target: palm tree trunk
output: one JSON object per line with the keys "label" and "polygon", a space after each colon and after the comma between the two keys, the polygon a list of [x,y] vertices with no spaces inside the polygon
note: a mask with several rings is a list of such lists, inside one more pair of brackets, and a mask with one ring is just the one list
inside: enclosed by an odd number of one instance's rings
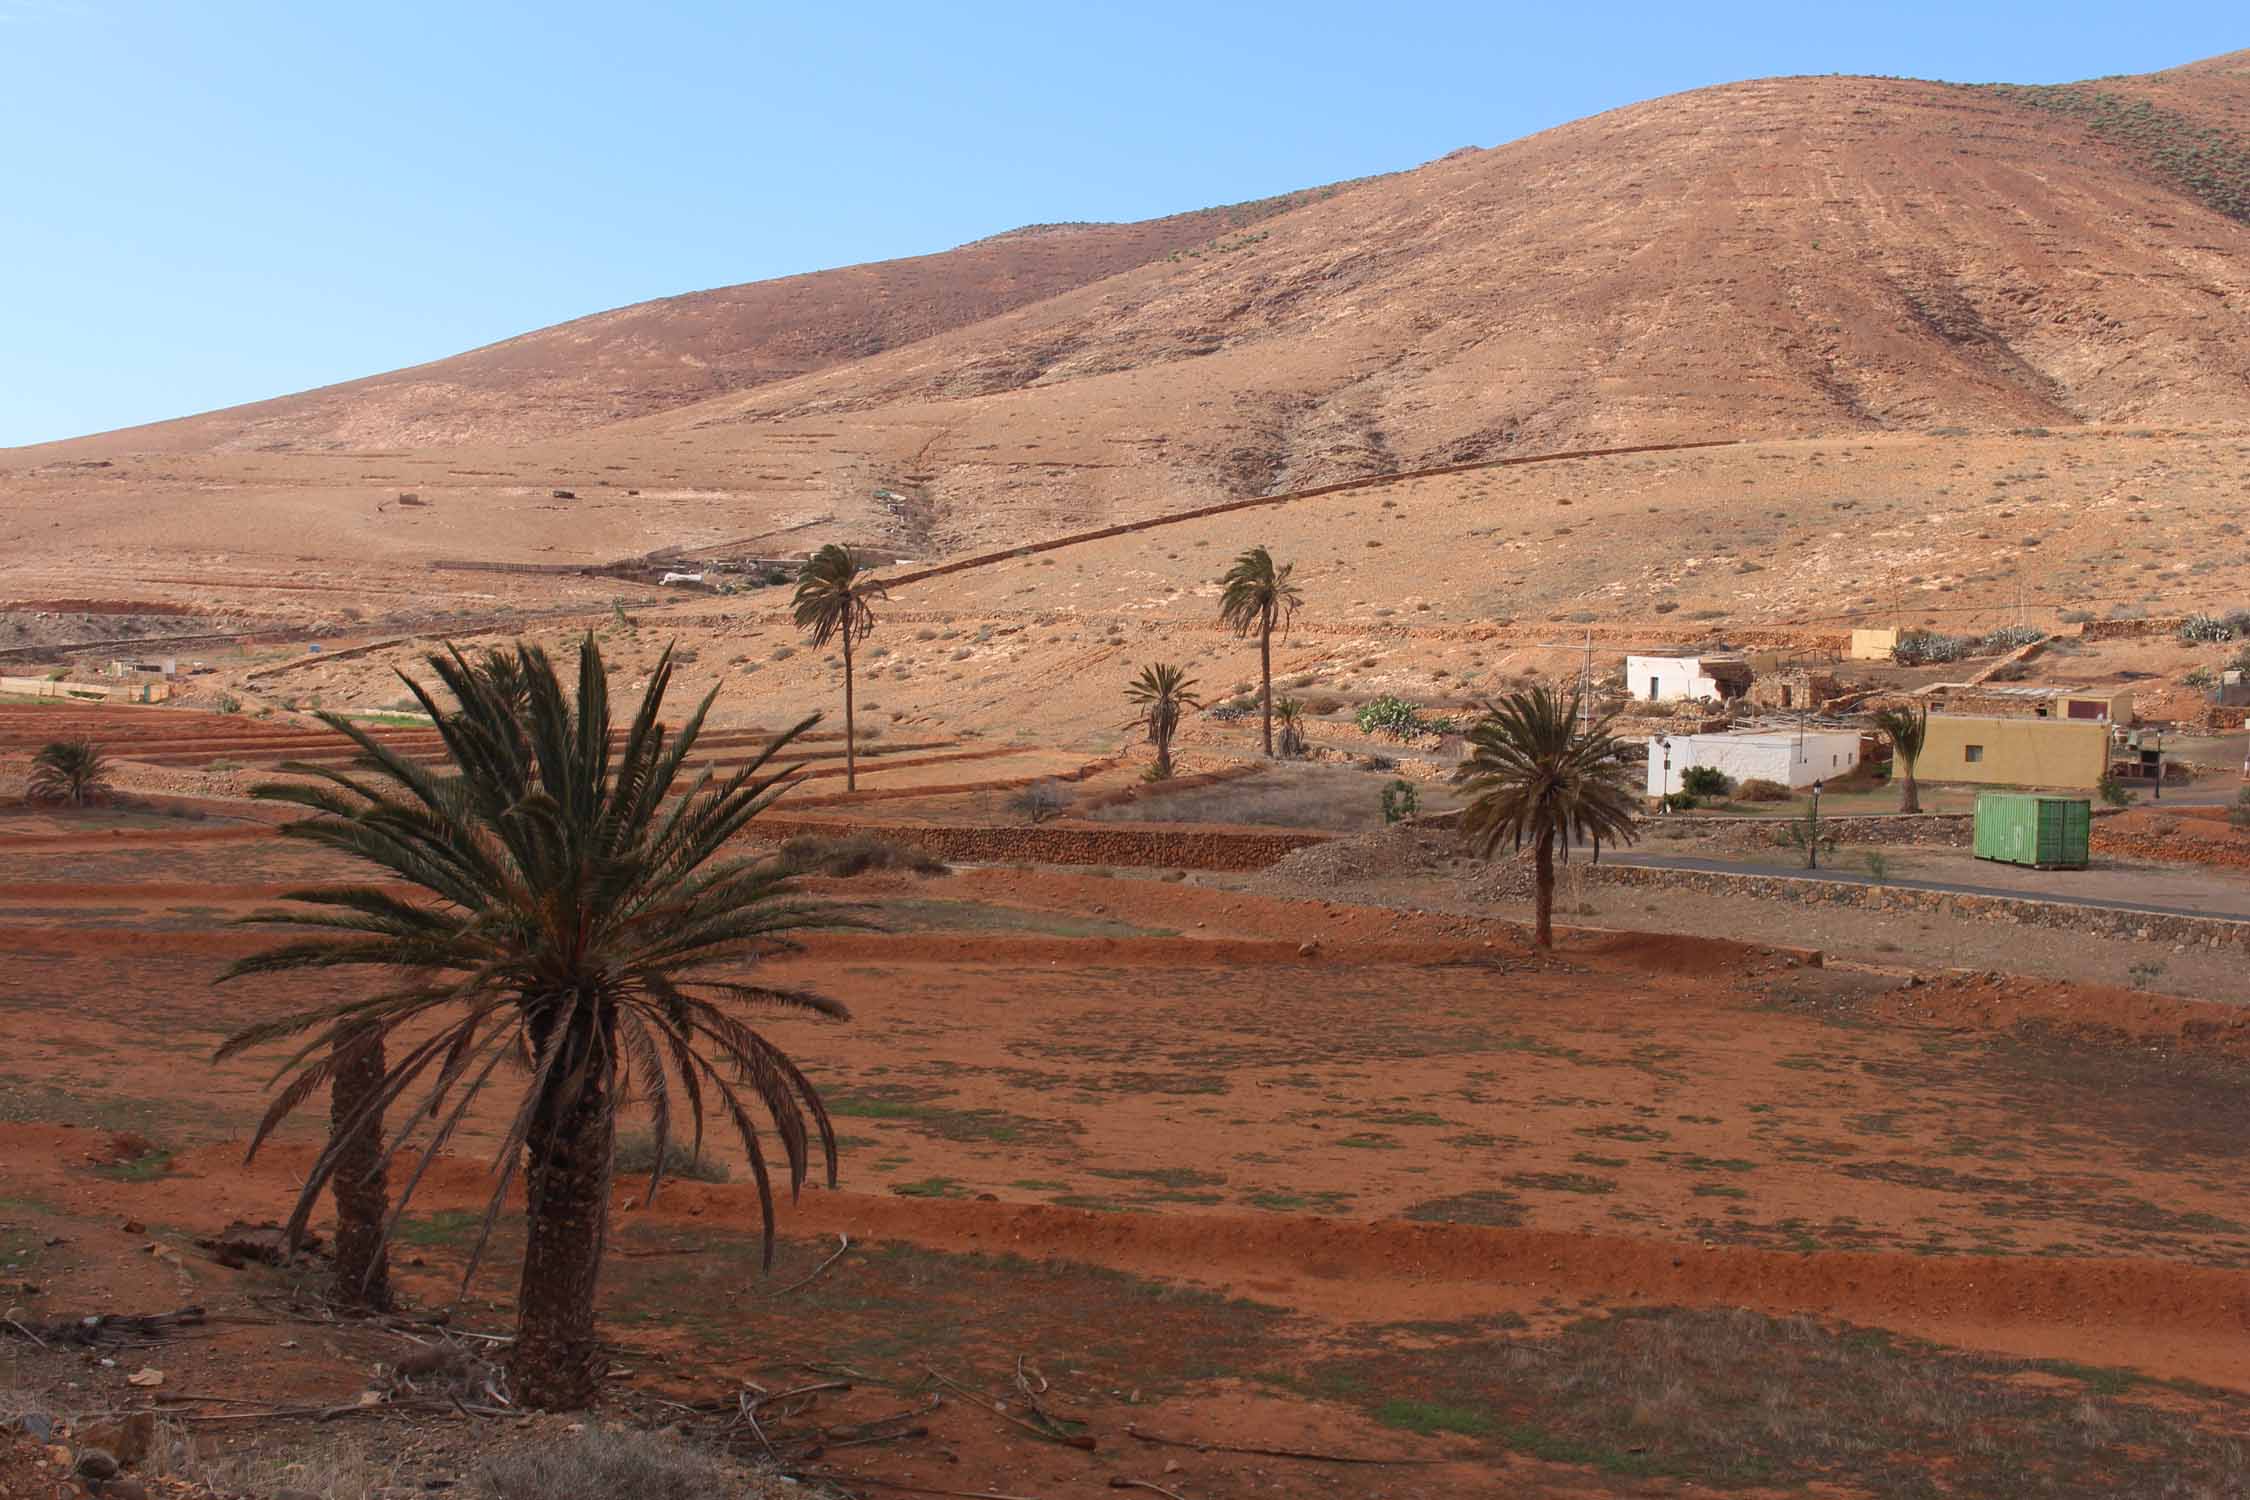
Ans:
{"label": "palm tree trunk", "polygon": [[1271,759],[1274,753],[1272,718],[1271,665],[1270,647],[1271,627],[1269,622],[1261,631],[1261,661],[1263,740],[1264,755]]}
{"label": "palm tree trunk", "polygon": [[1539,950],[1550,950],[1553,945],[1552,918],[1555,886],[1554,833],[1550,829],[1541,834],[1535,847],[1535,923],[1534,944]]}
{"label": "palm tree trunk", "polygon": [[337,1146],[337,1166],[331,1180],[337,1213],[334,1295],[341,1305],[375,1311],[388,1311],[392,1303],[382,1230],[390,1208],[382,1149],[383,1121],[380,1112],[360,1118],[381,1087],[386,1072],[383,1033],[378,1027],[361,1027],[337,1042],[331,1088],[331,1137]]}
{"label": "palm tree trunk", "polygon": [[848,622],[842,634],[844,675],[847,778],[847,792],[856,791],[856,736],[854,726],[854,699],[851,631]]}
{"label": "palm tree trunk", "polygon": [[1904,769],[1901,806],[1899,810],[1903,813],[1920,813],[1918,789],[1914,773],[1914,761],[1901,757]]}
{"label": "palm tree trunk", "polygon": [[[529,1408],[552,1411],[582,1410],[594,1401],[603,1364],[595,1333],[595,1295],[605,1249],[614,1124],[609,1105],[609,1079],[595,1078],[566,1110],[552,1100],[542,1100],[527,1142],[527,1240],[518,1299],[520,1324],[508,1371],[516,1399]],[[568,1072],[572,1059],[557,1059],[554,1088]]]}

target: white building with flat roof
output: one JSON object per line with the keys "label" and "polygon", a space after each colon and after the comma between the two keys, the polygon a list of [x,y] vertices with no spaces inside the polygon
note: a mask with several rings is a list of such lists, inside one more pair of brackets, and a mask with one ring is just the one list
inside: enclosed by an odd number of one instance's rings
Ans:
{"label": "white building with flat roof", "polygon": [[1625,660],[1625,681],[1631,696],[1646,701],[1669,701],[1683,699],[1728,700],[1742,695],[1752,684],[1753,674],[1748,664],[1739,658],[1665,654],[1661,655],[1628,655]]}
{"label": "white building with flat roof", "polygon": [[1861,738],[1857,730],[1771,728],[1691,735],[1656,736],[1650,741],[1646,789],[1652,799],[1681,791],[1681,775],[1691,767],[1708,766],[1720,771],[1736,783],[1758,777],[1796,789],[1845,774],[1858,764]]}

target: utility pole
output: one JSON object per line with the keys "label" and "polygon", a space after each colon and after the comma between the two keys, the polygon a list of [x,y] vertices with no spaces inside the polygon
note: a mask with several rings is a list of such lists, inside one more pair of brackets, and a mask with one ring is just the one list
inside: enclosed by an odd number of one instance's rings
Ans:
{"label": "utility pole", "polygon": [[[1585,632],[1580,691],[1580,721],[1582,734],[1589,732],[1593,723],[1593,705],[1591,693],[1592,674],[1591,669],[1593,645],[1590,625]],[[1537,644],[1544,649],[1567,649],[1579,643],[1547,642]]]}

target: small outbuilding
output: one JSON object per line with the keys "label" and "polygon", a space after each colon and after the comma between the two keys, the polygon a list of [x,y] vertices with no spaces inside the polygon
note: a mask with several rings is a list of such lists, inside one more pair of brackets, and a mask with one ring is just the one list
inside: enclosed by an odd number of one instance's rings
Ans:
{"label": "small outbuilding", "polygon": [[1753,681],[1752,668],[1740,657],[1710,657],[1686,654],[1627,655],[1625,670],[1626,686],[1633,697],[1645,701],[1703,700],[1730,701],[1747,693]]}
{"label": "small outbuilding", "polygon": [[1792,788],[1810,787],[1815,781],[1840,777],[1860,764],[1862,739],[1858,730],[1767,728],[1692,735],[1657,736],[1650,742],[1646,786],[1647,796],[1657,798],[1682,791],[1681,778],[1690,767],[1707,766],[1718,770],[1735,782],[1764,778]]}

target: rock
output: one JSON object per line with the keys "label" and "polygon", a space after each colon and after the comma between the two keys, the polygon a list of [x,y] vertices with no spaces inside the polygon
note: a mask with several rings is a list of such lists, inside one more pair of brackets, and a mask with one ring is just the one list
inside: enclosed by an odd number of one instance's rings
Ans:
{"label": "rock", "polygon": [[121,1416],[87,1424],[76,1434],[82,1447],[111,1454],[121,1466],[134,1467],[144,1462],[153,1449],[156,1431],[154,1412],[138,1411]]}
{"label": "rock", "polygon": [[135,1219],[126,1219],[121,1227],[121,1232],[130,1235],[137,1235],[145,1233],[145,1223]]}
{"label": "rock", "polygon": [[99,1493],[103,1500],[149,1500],[148,1490],[139,1480],[128,1476],[120,1476],[101,1485]]}
{"label": "rock", "polygon": [[115,1478],[121,1470],[116,1458],[105,1450],[95,1447],[81,1447],[72,1470],[80,1478],[99,1483]]}
{"label": "rock", "polygon": [[1313,939],[1302,942],[1298,947],[1297,952],[1300,957],[1311,957],[1317,954],[1319,950],[1319,943]]}
{"label": "rock", "polygon": [[30,1412],[19,1417],[15,1423],[16,1428],[37,1443],[46,1444],[53,1437],[54,1421],[44,1413]]}

